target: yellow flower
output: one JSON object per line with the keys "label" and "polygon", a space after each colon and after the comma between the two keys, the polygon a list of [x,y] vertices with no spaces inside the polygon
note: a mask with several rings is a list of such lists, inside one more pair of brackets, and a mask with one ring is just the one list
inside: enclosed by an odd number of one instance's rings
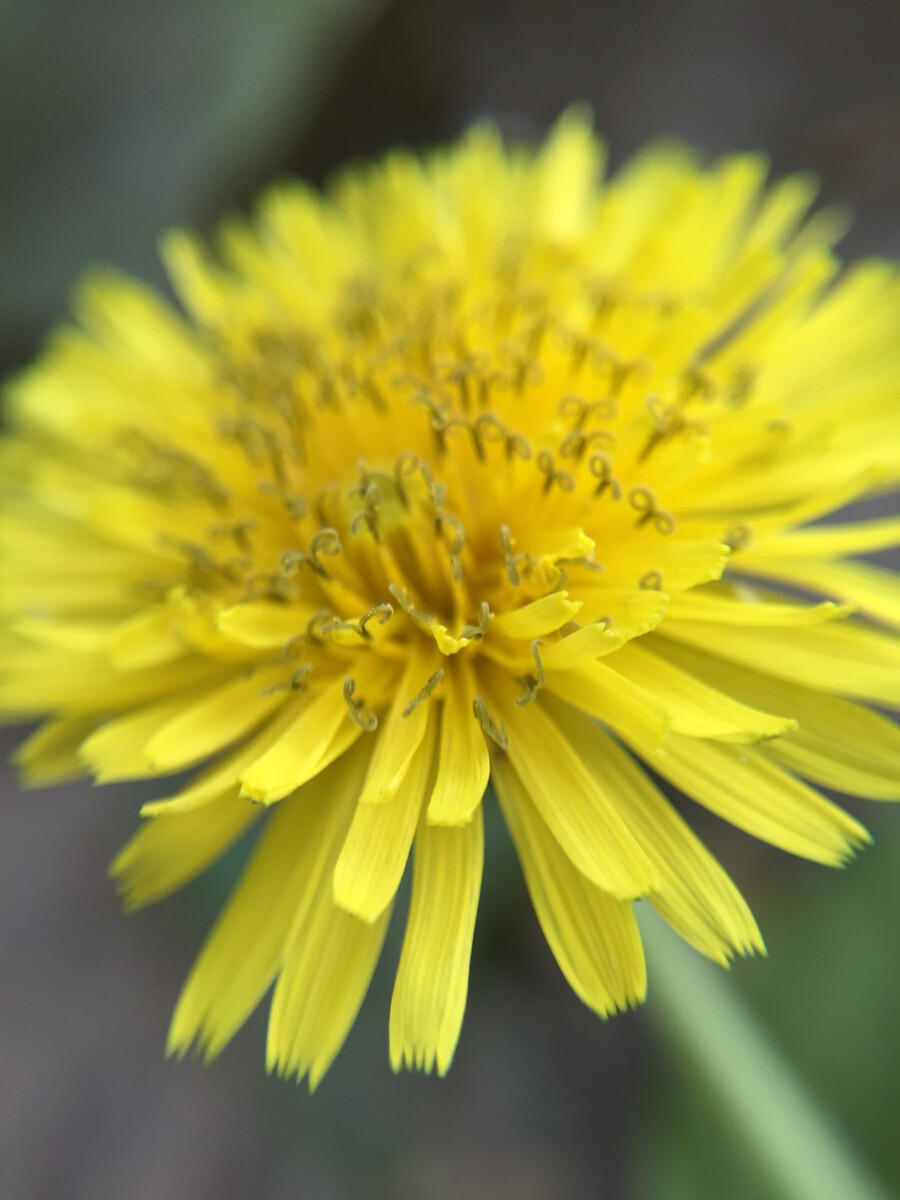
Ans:
{"label": "yellow flower", "polygon": [[173,1018],[169,1048],[217,1054],[274,982],[267,1064],[315,1085],[342,1044],[367,988],[412,848],[412,895],[390,1013],[391,1063],[446,1071],[461,1027],[483,860],[482,802],[490,779],[547,940],[574,991],[603,1017],[642,1000],[646,974],[632,903],[645,896],[687,941],[720,963],[763,947],[755,921],[736,887],[663,794],[657,776],[747,832],[795,854],[835,866],[868,838],[865,830],[812,785],[884,799],[898,797],[900,738],[891,723],[853,700],[897,703],[900,645],[882,626],[900,622],[899,599],[886,572],[847,558],[897,541],[900,519],[808,524],[897,480],[898,277],[874,261],[841,275],[829,218],[802,223],[814,189],[800,176],[765,190],[765,160],[741,154],[704,169],[682,147],[652,147],[605,185],[598,183],[600,148],[583,119],[570,113],[538,151],[509,150],[484,126],[424,161],[403,152],[347,173],[324,197],[297,183],[270,189],[253,220],[225,224],[213,259],[186,233],[166,238],[164,256],[186,317],[142,285],[107,273],[90,277],[76,296],[80,329],[65,329],[10,390],[13,430],[4,444],[2,709],[11,716],[53,714],[18,754],[26,778],[36,783],[90,770],[98,781],[159,777],[205,762],[201,773],[142,810],[146,820],[112,867],[130,908],[158,899],[197,875],[256,823],[262,827],[247,867],[185,986]]}

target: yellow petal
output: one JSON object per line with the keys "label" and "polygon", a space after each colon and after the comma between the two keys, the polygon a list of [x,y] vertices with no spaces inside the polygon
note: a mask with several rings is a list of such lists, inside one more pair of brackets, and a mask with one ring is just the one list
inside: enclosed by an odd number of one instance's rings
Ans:
{"label": "yellow petal", "polygon": [[74,308],[84,326],[100,340],[124,355],[137,361],[141,368],[157,368],[161,360],[172,370],[188,373],[205,371],[206,361],[200,345],[172,307],[150,286],[108,267],[95,268],[79,283],[74,298]]}
{"label": "yellow petal", "polygon": [[47,720],[22,743],[17,747],[12,756],[21,773],[23,781],[27,786],[44,786],[73,779],[86,774],[86,767],[79,753],[80,745],[96,726],[97,720],[94,716],[62,717]]}
{"label": "yellow petal", "polygon": [[847,616],[847,610],[829,602],[813,605],[808,605],[774,602],[743,598],[738,594],[730,595],[696,590],[672,598],[667,614],[667,623],[672,620],[700,621],[737,626],[764,626],[787,627],[818,624]]}
{"label": "yellow petal", "polygon": [[579,623],[605,619],[611,631],[619,634],[619,643],[644,634],[657,626],[665,615],[669,602],[669,595],[646,587],[626,588],[609,587],[601,574],[599,580],[593,587],[588,584],[578,587],[578,596],[586,602],[579,615]]}
{"label": "yellow petal", "polygon": [[636,738],[646,745],[662,746],[667,735],[668,723],[663,706],[646,691],[603,663],[595,662],[572,670],[552,673],[547,676],[546,685],[548,692],[595,717],[623,735]]}
{"label": "yellow petal", "polygon": [[609,667],[646,691],[666,711],[672,731],[695,737],[703,737],[735,742],[752,742],[777,736],[795,728],[797,721],[790,718],[776,716],[743,704],[691,674],[676,667],[640,644],[630,643],[619,650],[608,662]]}
{"label": "yellow petal", "polygon": [[298,1081],[308,1074],[310,1091],[314,1090],[341,1047],[363,1001],[382,948],[390,916],[390,908],[371,924],[352,916],[334,905],[328,889],[321,890],[303,928],[289,951],[273,997],[267,1046],[267,1066],[282,1076],[295,1076]]}
{"label": "yellow petal", "polygon": [[102,783],[118,780],[140,779],[160,773],[155,767],[148,764],[144,752],[147,741],[170,721],[184,711],[186,699],[181,698],[145,708],[103,724],[83,742],[80,752],[81,760],[91,769],[97,782]]}
{"label": "yellow petal", "polygon": [[125,619],[133,610],[134,590],[152,569],[144,559],[130,568],[98,562],[96,569],[88,557],[83,564],[79,554],[77,570],[67,569],[55,563],[48,569],[42,569],[36,555],[14,572],[7,570],[0,575],[0,607],[8,614],[17,616],[24,612],[42,613],[49,609],[58,618],[80,619],[88,615],[93,619],[101,614],[112,621]]}
{"label": "yellow petal", "polygon": [[437,725],[436,714],[429,707],[426,731],[410,760],[397,791],[387,801],[358,804],[334,871],[334,901],[340,908],[370,923],[377,919],[392,901],[404,871],[432,772]]}
{"label": "yellow petal", "polygon": [[746,550],[740,552],[740,563],[753,565],[758,557],[767,560],[776,558],[793,562],[799,559],[826,559],[866,553],[890,548],[900,542],[900,518],[892,517],[876,520],[842,524],[822,524],[786,532],[780,532],[761,537],[755,537]]}
{"label": "yellow petal", "polygon": [[605,625],[597,623],[585,626],[566,636],[557,642],[541,647],[540,654],[545,670],[566,671],[583,665],[612,652],[623,644],[623,636],[616,631],[608,629]]}
{"label": "yellow petal", "polygon": [[206,656],[237,664],[255,662],[259,656],[255,647],[249,646],[227,636],[217,625],[219,615],[222,610],[221,603],[188,592],[181,586],[171,591],[168,598],[180,635],[187,644]]}
{"label": "yellow petal", "polygon": [[[580,526],[554,527],[539,526],[529,529],[521,537],[521,545],[531,555],[552,563],[578,558],[588,555],[594,550],[595,543]],[[518,540],[514,537],[513,546],[518,545]]]}
{"label": "yellow petal", "polygon": [[266,686],[279,676],[270,672],[260,672],[249,677],[241,678],[216,689],[181,711],[164,724],[146,743],[144,751],[148,765],[158,772],[173,770],[195,763],[226,746],[251,730],[285,702],[285,693],[266,693]]}
{"label": "yellow petal", "polygon": [[148,609],[122,623],[115,631],[109,642],[108,649],[110,660],[118,669],[129,670],[153,666],[173,660],[185,654],[189,648],[179,634],[172,612],[168,605],[159,605]]}
{"label": "yellow petal", "polygon": [[[842,728],[843,738],[847,737],[854,724],[860,725],[860,713],[873,720],[866,723],[865,738],[855,745],[843,739],[837,743],[803,730],[802,737],[785,739],[783,744],[766,747],[767,756],[814,783],[854,796],[861,796],[869,799],[900,800],[900,765],[897,761],[898,733],[896,726],[874,714],[852,706],[857,710]],[[866,754],[861,746],[873,744],[875,731],[879,734],[876,755]],[[888,771],[882,767],[882,762],[892,754],[894,760]],[[835,700],[836,704],[850,704]],[[862,736],[862,728],[856,731]]]}
{"label": "yellow petal", "polygon": [[728,560],[729,546],[715,541],[678,541],[674,538],[658,539],[652,545],[646,547],[632,540],[624,542],[610,551],[608,559],[604,559],[605,570],[604,581],[614,587],[635,587],[639,585],[671,595],[720,578]]}
{"label": "yellow petal", "polygon": [[211,686],[222,678],[221,664],[208,663],[194,656],[156,667],[126,672],[117,670],[100,659],[59,654],[37,657],[34,653],[4,654],[2,662],[5,678],[0,679],[0,712],[23,716],[61,710],[74,714],[105,713],[140,704],[151,703],[161,697],[175,695],[204,683]]}
{"label": "yellow petal", "polygon": [[[314,1088],[342,1044],[360,1006],[379,955],[391,913],[387,911],[371,925],[335,907],[332,895],[332,874],[341,843],[341,837],[335,839],[310,878],[303,905],[298,907],[271,1004],[266,1053],[268,1068],[282,1075],[294,1075],[299,1079],[308,1072],[310,1089]],[[362,778],[354,763],[352,775],[342,777],[338,795],[329,796],[330,803],[338,804],[344,814],[343,831],[348,827]],[[360,752],[369,753],[364,742]]]}
{"label": "yellow petal", "polygon": [[216,618],[217,627],[225,636],[243,645],[263,649],[274,649],[305,633],[308,624],[318,610],[311,605],[293,604],[278,604],[253,600],[221,611]]}
{"label": "yellow petal", "polygon": [[752,748],[672,735],[663,753],[652,758],[654,769],[717,815],[757,837],[791,853],[830,865],[839,865],[852,855],[855,848],[871,840],[866,830],[848,814]]}
{"label": "yellow petal", "polygon": [[590,120],[582,111],[570,109],[560,117],[540,151],[536,163],[534,206],[535,221],[543,236],[552,242],[570,243],[585,231],[587,223],[595,208],[595,188],[602,161],[602,150],[592,129]]}
{"label": "yellow petal", "polygon": [[297,708],[288,701],[283,711],[279,713],[258,733],[237,750],[219,759],[193,777],[189,783],[174,795],[145,803],[140,810],[142,816],[152,816],[188,810],[210,802],[224,791],[238,787],[242,770],[257,759],[276,742],[296,718]]}
{"label": "yellow petal", "polygon": [[[283,961],[294,926],[307,920],[321,890],[329,888],[329,868],[348,826],[365,763],[365,756],[355,751],[282,804],[270,817],[239,882],[209,936],[181,992],[169,1030],[168,1053],[184,1054],[195,1040],[207,1058],[213,1057],[224,1047],[268,989]],[[256,815],[260,808],[244,801],[244,805]]]}
{"label": "yellow petal", "polygon": [[200,874],[249,828],[260,814],[260,808],[230,792],[218,797],[214,802],[189,812],[150,818],[144,822],[114,860],[109,872],[117,881],[127,909],[135,909],[162,898]]}
{"label": "yellow petal", "polygon": [[734,629],[706,622],[690,622],[671,619],[666,621],[665,634],[679,641],[792,682],[893,705],[900,704],[900,644],[893,638],[848,622],[832,623],[814,627],[786,628],[749,627]]}
{"label": "yellow petal", "polygon": [[532,803],[516,772],[503,759],[498,758],[494,773],[499,803],[520,859],[531,899],[541,927],[564,976],[584,1003],[604,1017],[639,1003],[644,998],[646,987],[645,967],[639,934],[631,905],[611,897],[584,877],[561,850]]}
{"label": "yellow petal", "polygon": [[570,719],[569,734],[579,751],[620,800],[630,828],[659,874],[660,888],[649,897],[652,904],[685,939],[708,956],[725,965],[735,953],[765,952],[762,939],[749,907],[725,871],[692,832],[640,766],[623,748],[586,718]]}
{"label": "yellow petal", "polygon": [[109,641],[110,629],[109,624],[87,621],[64,621],[57,619],[33,619],[26,618],[13,622],[12,631],[19,636],[49,649],[59,649],[75,654],[94,654],[103,650]]}
{"label": "yellow petal", "polygon": [[293,719],[274,742],[245,766],[240,775],[243,794],[268,804],[278,801],[303,784],[361,735],[363,730],[350,719],[342,678],[337,678],[308,693],[292,705]]}
{"label": "yellow petal", "polygon": [[799,561],[775,559],[767,561],[761,558],[753,560],[753,569],[769,577],[785,581],[813,591],[831,595],[884,623],[900,628],[900,579],[896,573],[867,563]]}
{"label": "yellow petal", "polygon": [[391,706],[379,730],[362,795],[361,803],[386,802],[396,793],[413,756],[424,736],[428,722],[428,703],[420,703],[409,713],[408,706],[421,689],[423,683],[429,676],[426,656],[418,650],[410,653],[403,676],[396,689]]}
{"label": "yellow petal", "polygon": [[747,233],[746,244],[751,246],[772,244],[779,245],[793,233],[812,203],[819,189],[819,182],[814,176],[807,174],[795,174],[775,183],[766,194]]}
{"label": "yellow petal", "polygon": [[390,1057],[395,1072],[404,1066],[430,1072],[435,1065],[442,1076],[451,1064],[465,1010],[471,949],[482,876],[484,845],[482,812],[479,808],[464,827],[436,828],[422,820],[415,839],[412,893],[405,937],[393,993],[390,1014]]}
{"label": "yellow petal", "polygon": [[874,799],[900,799],[900,728],[890,720],[855,703],[829,695],[820,689],[809,689],[704,655],[690,648],[656,639],[654,648],[674,662],[699,673],[751,703],[780,708],[795,717],[800,727],[766,747],[766,753],[814,782],[851,794]]}
{"label": "yellow petal", "polygon": [[541,816],[573,864],[594,883],[621,899],[645,895],[657,886],[657,875],[621,818],[615,800],[577,754],[556,722],[545,712],[539,701],[520,709],[503,701],[492,691],[490,699],[508,725],[510,761]]}
{"label": "yellow petal", "polygon": [[226,272],[214,265],[199,237],[185,231],[178,230],[169,232],[161,239],[160,248],[168,274],[181,300],[197,319],[204,323],[217,324],[223,319],[223,308],[227,298]]}
{"label": "yellow petal", "polygon": [[461,664],[459,668],[451,671],[446,678],[441,712],[440,737],[434,784],[427,810],[427,821],[434,825],[461,825],[470,820],[480,805],[490,775],[490,760],[482,731],[473,713],[474,684],[465,665]]}
{"label": "yellow petal", "polygon": [[575,616],[582,606],[581,601],[571,601],[566,592],[553,592],[544,597],[496,616],[491,625],[489,636],[498,634],[510,639],[530,641],[559,629]]}

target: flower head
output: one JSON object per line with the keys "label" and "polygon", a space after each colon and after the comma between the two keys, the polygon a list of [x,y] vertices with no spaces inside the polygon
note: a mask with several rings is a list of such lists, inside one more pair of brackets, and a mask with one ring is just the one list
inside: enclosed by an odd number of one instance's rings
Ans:
{"label": "flower head", "polygon": [[[270,189],[252,220],[226,224],[213,259],[193,236],[170,235],[163,252],[185,315],[143,286],[106,272],[89,278],[76,297],[80,329],[65,329],[11,389],[13,429],[2,449],[8,491],[3,528],[5,635],[0,703],[9,715],[53,714],[19,752],[25,776],[36,782],[88,770],[101,782],[203,770],[142,810],[146,820],[112,867],[130,907],[156,900],[195,876],[255,824],[261,829],[245,871],[192,971],[173,1015],[170,1048],[217,1054],[274,982],[267,1051],[270,1068],[317,1082],[342,1044],[369,983],[411,850],[413,889],[389,1020],[392,1063],[446,1070],[459,1034],[483,867],[482,801],[491,780],[547,940],[576,994],[604,1017],[643,998],[646,976],[632,902],[646,897],[684,938],[716,961],[763,948],[755,921],[736,887],[665,797],[657,777],[775,847],[839,865],[868,834],[813,785],[885,799],[898,796],[900,737],[885,718],[854,702],[897,703],[900,646],[882,627],[900,621],[898,599],[885,572],[846,557],[895,542],[900,520],[808,523],[897,479],[897,276],[880,262],[840,274],[827,218],[802,224],[813,190],[804,177],[765,190],[762,158],[735,155],[705,170],[681,147],[652,147],[605,185],[598,183],[600,148],[583,119],[569,114],[538,151],[508,150],[488,127],[423,160],[404,153],[347,173],[324,197],[296,183]],[[830,598],[802,603],[796,589]]]}

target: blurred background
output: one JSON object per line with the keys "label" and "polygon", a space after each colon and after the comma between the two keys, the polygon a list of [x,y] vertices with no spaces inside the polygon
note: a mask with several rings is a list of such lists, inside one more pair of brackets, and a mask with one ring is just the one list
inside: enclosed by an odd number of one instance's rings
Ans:
{"label": "blurred background", "polygon": [[[371,156],[396,143],[427,145],[453,137],[473,119],[490,116],[513,138],[536,139],[572,100],[589,101],[616,164],[651,136],[677,134],[712,155],[731,149],[766,149],[776,173],[809,168],[821,175],[825,200],[851,205],[856,221],[843,253],[896,255],[900,242],[900,5],[894,0],[443,0],[74,0],[3,0],[0,4],[0,365],[5,373],[28,360],[65,309],[67,291],[88,262],[109,261],[161,283],[155,236],[171,223],[208,228],[220,212],[245,206],[268,178],[293,172],[320,182],[347,159]],[[392,962],[390,946],[349,1042],[314,1097],[263,1072],[264,1012],[258,1013],[213,1068],[163,1059],[167,1022],[180,985],[237,867],[228,862],[159,907],[125,920],[104,871],[153,789],[72,787],[22,794],[6,770],[0,819],[0,1197],[12,1200],[214,1200],[315,1198],[565,1200],[777,1200],[785,1194],[726,1121],[703,1081],[665,1038],[653,989],[644,1010],[601,1024],[571,994],[546,949],[500,832],[493,831],[467,1015],[453,1070],[445,1081],[391,1073],[386,1054]],[[900,1187],[897,1141],[900,987],[896,889],[900,827],[883,808],[857,805],[876,843],[843,874],[801,864],[710,819],[695,821],[752,902],[768,944],[770,959],[736,965],[728,981],[758,1014],[789,1061],[883,1177]],[[2,731],[4,757],[25,731]]]}

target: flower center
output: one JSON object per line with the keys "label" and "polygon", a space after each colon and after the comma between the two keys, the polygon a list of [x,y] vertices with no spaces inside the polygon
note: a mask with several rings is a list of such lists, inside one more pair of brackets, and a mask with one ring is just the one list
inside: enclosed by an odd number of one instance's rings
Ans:
{"label": "flower center", "polygon": [[[543,686],[542,639],[556,640],[589,621],[612,632],[621,618],[643,620],[647,606],[633,595],[644,589],[650,608],[668,585],[660,544],[678,529],[664,493],[691,472],[708,446],[704,408],[738,410],[749,386],[714,382],[693,362],[680,306],[643,297],[597,300],[596,288],[572,289],[556,316],[553,296],[521,293],[502,279],[478,297],[460,297],[449,284],[424,283],[410,275],[392,296],[347,289],[333,326],[310,331],[237,322],[217,347],[216,403],[209,405],[216,436],[195,455],[142,441],[137,457],[149,486],[190,496],[193,508],[218,514],[199,539],[165,536],[187,564],[187,588],[216,622],[222,609],[261,604],[278,611],[289,688],[304,688],[322,667],[335,668],[371,651],[400,665],[418,645],[428,669],[413,704],[427,700],[459,654],[472,663],[484,653],[520,679],[524,704]],[[370,722],[348,674],[347,702],[354,720]],[[553,595],[539,619],[517,622],[513,614]]]}

